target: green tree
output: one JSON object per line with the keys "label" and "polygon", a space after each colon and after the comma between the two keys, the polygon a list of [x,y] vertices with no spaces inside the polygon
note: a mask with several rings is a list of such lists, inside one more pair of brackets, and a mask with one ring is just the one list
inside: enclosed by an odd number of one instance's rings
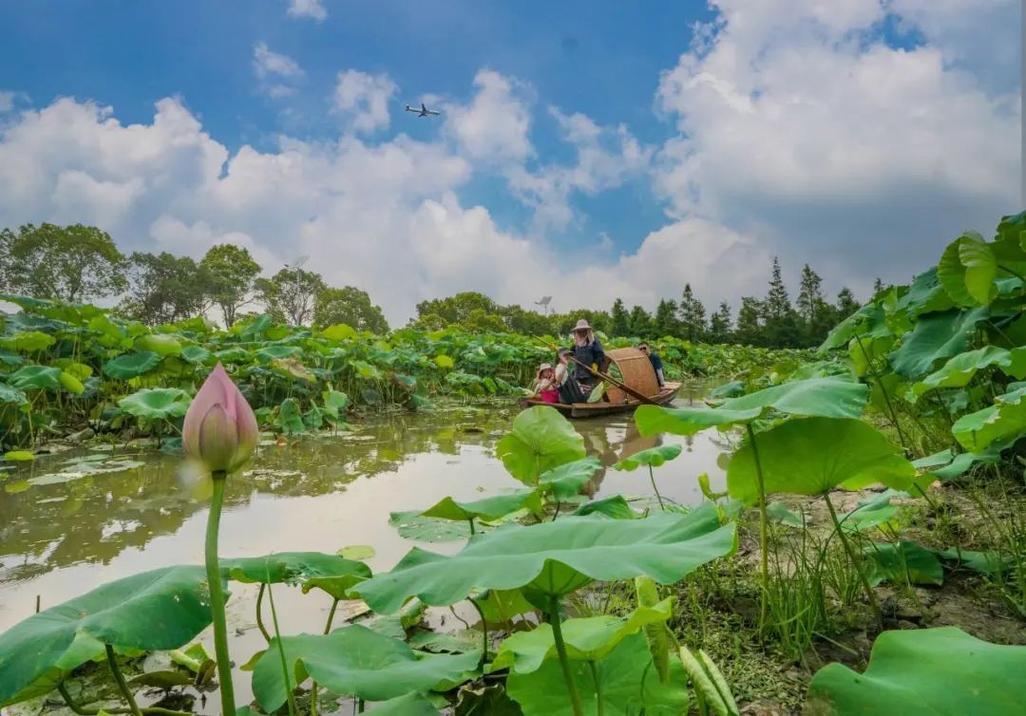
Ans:
{"label": "green tree", "polygon": [[388,333],[389,326],[380,307],[373,304],[367,292],[351,286],[340,288],[324,288],[317,293],[314,306],[313,321],[316,326],[323,327],[339,323],[346,324],[358,330],[364,330],[380,335]]}
{"label": "green tree", "polygon": [[418,317],[430,314],[439,316],[449,324],[463,324],[475,310],[480,310],[486,313],[499,314],[499,307],[490,297],[478,292],[462,292],[452,296],[424,301],[416,305]]}
{"label": "green tree", "polygon": [[850,289],[843,287],[838,293],[836,305],[837,316],[836,321],[840,322],[852,314],[860,308],[859,303]]}
{"label": "green tree", "polygon": [[305,325],[312,319],[316,297],[326,287],[321,276],[314,272],[306,271],[299,267],[285,266],[269,279],[257,279],[254,284],[260,299],[273,317],[294,326]]}
{"label": "green tree", "polygon": [[515,304],[499,309],[509,331],[529,335],[551,335],[554,331],[551,318],[536,311],[526,310]]}
{"label": "green tree", "polygon": [[166,252],[155,254],[135,251],[129,258],[129,285],[128,294],[119,305],[118,311],[128,317],[150,325],[157,325],[186,319],[202,314],[209,305],[208,298],[211,288],[210,277],[204,269],[189,257],[178,257]]}
{"label": "green tree", "polygon": [[736,339],[739,343],[747,345],[762,345],[764,340],[761,319],[763,312],[761,303],[758,299],[746,296],[742,298],[737,320],[735,334]]}
{"label": "green tree", "polygon": [[836,313],[834,308],[825,301],[821,291],[822,279],[806,263],[802,270],[800,287],[797,303],[797,311],[803,322],[804,345],[820,345],[836,322]]}
{"label": "green tree", "polygon": [[486,332],[506,332],[509,330],[505,322],[501,316],[496,313],[488,311],[482,308],[475,308],[461,321],[460,325],[467,330],[471,331]]}
{"label": "green tree", "polygon": [[220,308],[225,326],[230,327],[235,323],[238,310],[253,299],[252,293],[254,281],[261,271],[261,267],[254,260],[246,248],[228,244],[219,244],[210,248],[199,264],[210,276],[210,299]]}
{"label": "green tree", "polygon": [[670,336],[679,336],[681,327],[677,317],[678,307],[675,301],[671,300],[663,299],[658,304],[653,321],[653,330],[657,337]]}
{"label": "green tree", "polygon": [[624,337],[630,335],[630,317],[621,298],[617,298],[614,302],[611,312],[611,324],[610,331],[613,336]]}
{"label": "green tree", "polygon": [[95,227],[80,225],[61,226],[45,223],[37,227],[31,224],[20,227],[17,233],[5,228],[0,234],[0,285],[8,292],[71,302],[79,302],[119,294],[127,288],[126,270],[127,262],[108,234]]}
{"label": "green tree", "polygon": [[682,337],[693,342],[702,340],[706,331],[706,314],[704,305],[694,294],[689,282],[688,282],[684,288],[679,308]]}
{"label": "green tree", "polygon": [[874,281],[873,288],[873,294],[874,296],[878,294],[883,291],[885,287],[883,282],[880,277],[876,277]]}
{"label": "green tree", "polygon": [[[562,314],[554,315],[553,320],[559,336],[567,336],[579,319],[586,319],[594,330],[609,335],[617,335],[611,331],[612,319],[610,312],[588,309],[575,309]],[[630,325],[624,336],[629,335]]]}
{"label": "green tree", "polygon": [[640,305],[635,305],[632,309],[629,316],[629,335],[633,337],[647,338],[651,337],[653,327],[651,315]]}
{"label": "green tree", "polygon": [[771,276],[768,293],[761,305],[763,311],[762,318],[763,324],[764,344],[773,347],[791,347],[799,345],[801,341],[801,332],[797,315],[791,305],[786,287],[782,279],[781,270],[778,258],[774,256],[772,264]]}
{"label": "green tree", "polygon": [[732,317],[730,307],[726,302],[721,302],[717,310],[710,317],[709,323],[708,340],[712,343],[726,343],[730,341],[731,337],[731,327]]}

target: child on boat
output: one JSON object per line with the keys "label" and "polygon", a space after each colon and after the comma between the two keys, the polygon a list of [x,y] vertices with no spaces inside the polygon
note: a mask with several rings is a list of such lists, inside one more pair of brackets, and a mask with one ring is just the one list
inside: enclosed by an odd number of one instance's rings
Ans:
{"label": "child on boat", "polygon": [[559,403],[559,387],[556,381],[555,372],[552,365],[548,363],[543,363],[539,366],[533,386],[534,395],[546,403]]}

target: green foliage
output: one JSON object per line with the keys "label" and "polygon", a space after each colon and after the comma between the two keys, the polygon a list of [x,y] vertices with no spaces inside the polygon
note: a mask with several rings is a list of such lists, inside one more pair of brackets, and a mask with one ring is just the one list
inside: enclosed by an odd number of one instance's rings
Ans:
{"label": "green foliage", "polygon": [[364,291],[348,286],[343,288],[324,288],[318,292],[315,301],[313,321],[316,326],[329,326],[333,324],[345,324],[359,330],[382,335],[387,333],[389,329],[381,308],[371,302],[370,296]]}
{"label": "green foliage", "polygon": [[313,317],[316,296],[327,287],[319,274],[296,267],[286,266],[269,279],[256,279],[255,286],[261,301],[267,308],[269,313],[277,319],[284,321],[293,326],[302,326],[308,324]]}
{"label": "green foliage", "polygon": [[640,466],[658,467],[679,456],[683,449],[681,445],[675,444],[666,444],[639,451],[622,459],[613,465],[614,469],[626,471],[632,471]]}
{"label": "green foliage", "polygon": [[188,408],[190,400],[188,395],[183,390],[172,388],[159,388],[155,389],[142,389],[120,400],[118,404],[121,409],[136,417],[150,420],[171,418],[184,416]]}
{"label": "green foliage", "polygon": [[286,552],[260,557],[220,559],[221,568],[226,571],[229,579],[246,583],[257,583],[268,584],[285,583],[300,586],[304,593],[316,588],[324,591],[336,599],[348,598],[348,590],[360,582],[371,577],[371,570],[362,562],[336,555],[314,552]]}
{"label": "green foliage", "polygon": [[583,439],[573,428],[569,421],[553,408],[545,406],[534,406],[519,413],[513,422],[511,431],[499,441],[496,447],[496,453],[512,476],[528,485],[537,484],[540,475],[553,467],[583,458],[585,454]]}
{"label": "green foliage", "polygon": [[254,280],[261,273],[261,268],[252,257],[246,248],[228,244],[221,244],[210,247],[198,266],[209,276],[209,297],[221,310],[224,324],[228,329],[234,324],[240,307],[250,301]]}

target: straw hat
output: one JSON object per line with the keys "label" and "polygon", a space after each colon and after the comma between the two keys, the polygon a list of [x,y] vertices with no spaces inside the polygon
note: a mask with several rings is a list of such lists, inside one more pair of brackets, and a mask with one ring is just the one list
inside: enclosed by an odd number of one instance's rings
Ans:
{"label": "straw hat", "polygon": [[554,367],[549,363],[542,363],[539,367],[537,371],[536,375],[539,375],[546,370],[550,370]]}
{"label": "straw hat", "polygon": [[586,319],[582,318],[577,323],[573,329],[573,332],[584,330],[586,331],[591,330],[591,327]]}

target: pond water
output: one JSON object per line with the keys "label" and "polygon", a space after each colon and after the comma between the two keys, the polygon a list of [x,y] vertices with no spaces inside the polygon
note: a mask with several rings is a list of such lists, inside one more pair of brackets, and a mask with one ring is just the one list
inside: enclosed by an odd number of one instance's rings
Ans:
{"label": "pond water", "polygon": [[[334,551],[349,545],[372,545],[376,554],[367,560],[376,572],[389,569],[414,545],[448,554],[461,548],[463,540],[430,544],[403,539],[389,523],[390,512],[426,508],[446,495],[469,501],[521,486],[494,455],[495,442],[506,432],[517,411],[510,407],[460,405],[427,413],[386,415],[352,424],[347,432],[304,439],[288,446],[266,441],[245,473],[228,479],[219,547],[222,557],[250,556],[289,551]],[[181,475],[181,453],[119,449],[115,453],[79,450],[49,455],[0,475],[0,633],[33,613],[38,597],[44,609],[115,579],[162,566],[203,562],[203,543],[208,504],[204,483]],[[703,500],[695,476],[707,471],[714,490],[724,487],[721,455],[728,449],[723,437],[711,432],[688,438],[639,436],[629,414],[574,422],[589,451],[607,466],[633,453],[666,442],[681,442],[686,452],[655,472],[661,495],[684,505]],[[307,595],[281,585],[274,592],[282,634],[321,631],[331,600],[319,591]],[[241,664],[264,645],[254,621],[255,586],[232,583],[228,610],[234,659]],[[627,473],[604,468],[591,483],[593,498],[616,494],[651,498],[647,469]],[[249,674],[236,674],[238,701],[250,700]],[[213,654],[209,632],[202,637]]]}

